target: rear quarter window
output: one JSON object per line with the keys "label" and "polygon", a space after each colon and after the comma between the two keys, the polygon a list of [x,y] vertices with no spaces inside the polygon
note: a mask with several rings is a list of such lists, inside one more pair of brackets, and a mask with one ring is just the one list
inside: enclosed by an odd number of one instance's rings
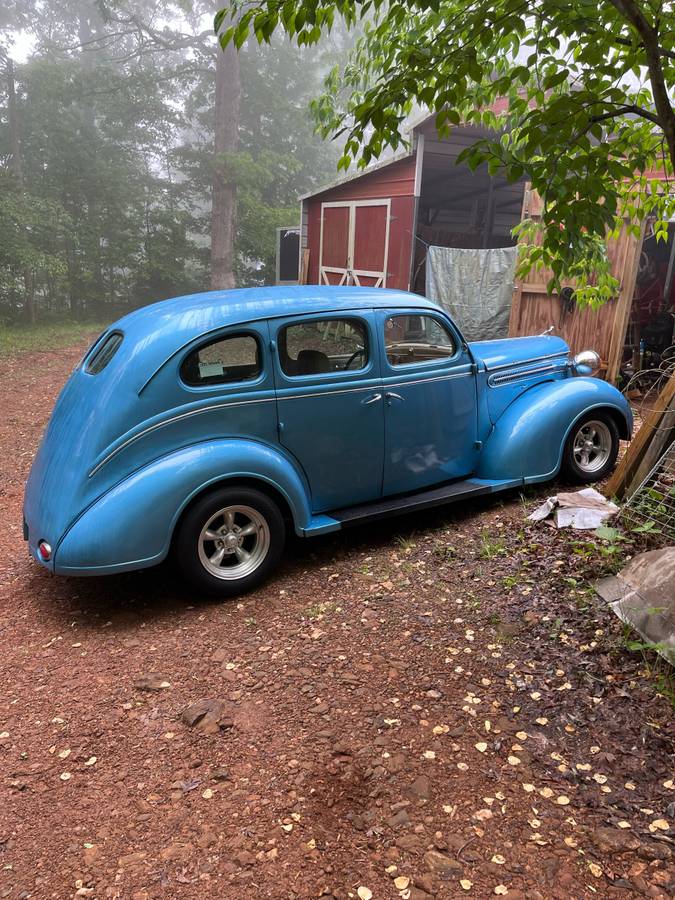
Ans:
{"label": "rear quarter window", "polygon": [[123,334],[120,332],[113,332],[101,341],[96,341],[85,362],[85,373],[92,375],[99,374],[110,362],[117,352],[123,341]]}
{"label": "rear quarter window", "polygon": [[180,368],[180,374],[184,383],[190,386],[217,385],[244,382],[257,378],[262,373],[262,358],[258,339],[250,334],[235,334],[213,340],[190,352],[183,361]]}

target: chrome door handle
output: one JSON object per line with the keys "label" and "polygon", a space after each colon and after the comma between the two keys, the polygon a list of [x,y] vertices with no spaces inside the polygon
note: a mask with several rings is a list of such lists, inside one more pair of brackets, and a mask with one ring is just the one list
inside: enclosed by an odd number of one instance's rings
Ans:
{"label": "chrome door handle", "polygon": [[394,392],[387,392],[386,391],[385,396],[388,401],[393,400],[393,399],[403,401],[404,399],[402,396]]}
{"label": "chrome door handle", "polygon": [[382,393],[375,393],[368,399],[362,401],[362,405],[369,405],[373,403],[377,402],[382,399]]}

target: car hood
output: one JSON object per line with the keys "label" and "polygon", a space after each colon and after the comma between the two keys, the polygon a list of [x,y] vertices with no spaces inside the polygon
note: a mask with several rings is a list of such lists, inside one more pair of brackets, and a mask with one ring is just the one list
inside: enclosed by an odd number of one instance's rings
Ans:
{"label": "car hood", "polygon": [[469,347],[477,363],[483,363],[484,367],[489,371],[506,367],[522,365],[569,354],[569,347],[563,339],[555,336],[533,336],[484,341],[470,342]]}

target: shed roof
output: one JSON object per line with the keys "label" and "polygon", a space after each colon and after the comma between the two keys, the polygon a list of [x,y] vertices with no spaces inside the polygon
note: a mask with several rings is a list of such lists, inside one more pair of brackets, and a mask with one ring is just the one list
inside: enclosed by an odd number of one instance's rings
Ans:
{"label": "shed roof", "polygon": [[415,149],[406,149],[369,166],[365,169],[335,180],[318,188],[300,196],[301,201],[317,196],[325,192],[341,186],[369,176],[374,172],[415,155]]}

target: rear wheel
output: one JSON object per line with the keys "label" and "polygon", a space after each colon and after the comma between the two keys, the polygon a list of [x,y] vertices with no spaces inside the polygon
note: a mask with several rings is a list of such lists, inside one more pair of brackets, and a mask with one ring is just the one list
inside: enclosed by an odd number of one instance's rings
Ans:
{"label": "rear wheel", "polygon": [[283,518],[277,505],[265,494],[254,489],[233,487],[218,489],[198,500],[186,515],[180,526],[176,542],[177,561],[185,577],[196,587],[212,595],[230,597],[252,590],[265,580],[279,562],[285,541],[285,528]]}
{"label": "rear wheel", "polygon": [[588,413],[576,423],[567,439],[563,454],[563,472],[571,480],[578,483],[591,483],[599,481],[606,477],[615,465],[619,447],[619,435],[617,426],[611,415],[601,412]]}

